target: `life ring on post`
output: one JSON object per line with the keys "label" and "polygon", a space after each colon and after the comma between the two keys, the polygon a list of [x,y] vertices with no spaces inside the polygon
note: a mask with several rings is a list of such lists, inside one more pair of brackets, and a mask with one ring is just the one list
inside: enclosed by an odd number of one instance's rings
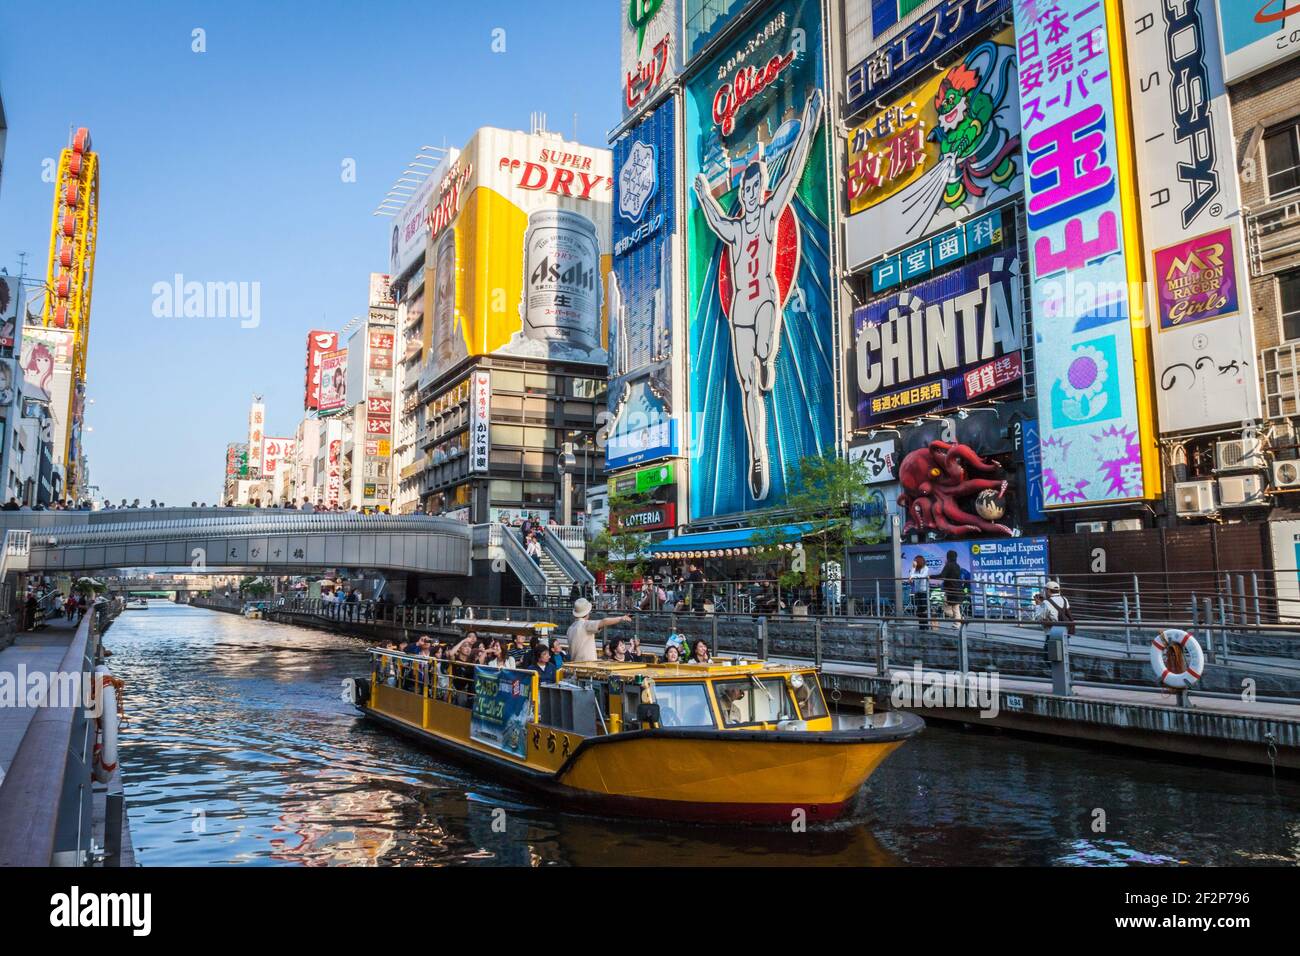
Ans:
{"label": "life ring on post", "polygon": [[94,688],[98,693],[100,714],[98,718],[99,738],[94,747],[92,774],[95,781],[104,782],[110,780],[118,765],[118,734],[121,702],[119,692],[124,683],[110,674],[107,668],[102,665],[96,668],[94,679]]}
{"label": "life ring on post", "polygon": [[1166,687],[1177,690],[1188,689],[1199,681],[1204,670],[1205,657],[1202,648],[1190,632],[1171,628],[1163,630],[1153,639],[1150,650],[1150,663],[1157,682]]}

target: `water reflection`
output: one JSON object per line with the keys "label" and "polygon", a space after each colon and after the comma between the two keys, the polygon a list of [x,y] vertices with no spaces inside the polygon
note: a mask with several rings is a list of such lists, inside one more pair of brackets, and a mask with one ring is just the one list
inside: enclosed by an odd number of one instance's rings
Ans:
{"label": "water reflection", "polygon": [[1300,784],[1261,775],[1053,745],[1005,736],[932,727],[892,756],[864,789],[853,821],[807,831],[671,825],[564,814],[457,767],[359,719],[341,697],[340,680],[366,668],[361,644],[340,636],[153,601],[149,610],[123,615],[107,635],[114,668],[127,681],[123,762],[136,855],[143,865],[244,863],[275,865],[471,864],[476,865],[858,865],[1022,863],[1092,866],[1195,863],[1275,864],[1300,862]]}

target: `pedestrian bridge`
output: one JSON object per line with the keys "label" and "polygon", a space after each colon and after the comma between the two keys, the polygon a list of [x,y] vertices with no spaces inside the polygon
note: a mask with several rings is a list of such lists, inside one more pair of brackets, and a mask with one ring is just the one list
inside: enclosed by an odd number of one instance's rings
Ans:
{"label": "pedestrian bridge", "polygon": [[50,574],[99,571],[114,568],[187,568],[193,572],[239,572],[302,573],[329,568],[348,567],[433,575],[470,575],[473,537],[470,526],[452,519],[417,515],[363,515],[355,513],[309,513],[291,510],[223,508],[165,508],[87,512],[65,511],[0,511],[0,530],[5,540],[2,574],[16,570]]}

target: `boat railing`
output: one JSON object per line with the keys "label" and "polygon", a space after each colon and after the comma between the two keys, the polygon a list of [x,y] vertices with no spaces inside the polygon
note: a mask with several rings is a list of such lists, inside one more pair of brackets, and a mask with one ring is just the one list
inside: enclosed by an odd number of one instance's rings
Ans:
{"label": "boat railing", "polygon": [[[477,670],[489,666],[470,662],[455,661],[396,651],[371,648],[371,684],[380,684],[413,693],[423,697],[466,708],[472,708],[475,695]],[[539,712],[538,673],[515,667],[514,672],[528,675],[531,679],[530,700],[531,720],[536,722]]]}

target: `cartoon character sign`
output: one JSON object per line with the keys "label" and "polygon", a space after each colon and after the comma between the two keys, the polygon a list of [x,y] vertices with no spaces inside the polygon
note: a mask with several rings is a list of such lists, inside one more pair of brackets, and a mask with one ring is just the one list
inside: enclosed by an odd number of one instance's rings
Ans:
{"label": "cartoon character sign", "polygon": [[824,65],[819,4],[806,0],[787,0],[755,12],[732,45],[722,49],[687,83],[685,180],[692,185],[686,207],[691,421],[691,520],[781,504],[788,481],[802,458],[822,454],[834,444],[833,309],[825,276],[829,275],[829,204],[822,86]]}
{"label": "cartoon character sign", "polygon": [[[900,465],[898,477],[903,490],[898,500],[908,519],[902,531],[936,531],[951,536],[981,533],[1011,536],[1012,529],[996,520],[1006,514],[1005,495],[1009,481],[1000,477],[975,477],[973,473],[988,476],[1001,475],[1001,466],[982,458],[966,445],[936,440],[907,454]],[[968,511],[961,503],[966,498],[975,498],[975,512]]]}
{"label": "cartoon character sign", "polygon": [[1023,190],[1018,81],[1014,31],[1008,29],[984,41],[923,86],[870,116],[848,134],[846,190],[850,215],[846,232],[847,258],[855,268],[1007,200]]}

